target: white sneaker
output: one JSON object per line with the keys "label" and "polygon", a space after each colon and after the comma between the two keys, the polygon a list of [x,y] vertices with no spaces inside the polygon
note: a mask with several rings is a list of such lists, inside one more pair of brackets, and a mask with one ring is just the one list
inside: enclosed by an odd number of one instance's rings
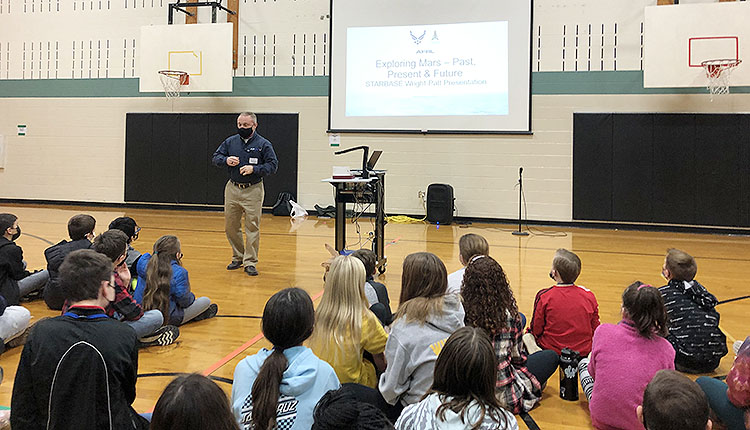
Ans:
{"label": "white sneaker", "polygon": [[733,348],[735,355],[737,355],[740,348],[743,342],[744,341],[738,340],[733,344]]}

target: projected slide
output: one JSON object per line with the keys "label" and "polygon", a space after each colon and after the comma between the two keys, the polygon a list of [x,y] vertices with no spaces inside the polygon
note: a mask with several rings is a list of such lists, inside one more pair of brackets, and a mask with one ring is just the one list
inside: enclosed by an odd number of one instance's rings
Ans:
{"label": "projected slide", "polygon": [[508,21],[427,25],[362,27],[346,28],[346,84],[345,117],[392,116],[448,116],[509,115],[508,82]]}

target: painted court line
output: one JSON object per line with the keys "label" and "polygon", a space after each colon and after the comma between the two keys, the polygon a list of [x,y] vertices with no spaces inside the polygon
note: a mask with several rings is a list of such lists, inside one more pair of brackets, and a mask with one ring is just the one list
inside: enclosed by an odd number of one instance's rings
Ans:
{"label": "painted court line", "polygon": [[[224,357],[201,372],[202,375],[207,376],[220,368],[233,359],[245,350],[264,338],[263,333],[258,333],[257,335]],[[320,298],[323,293],[323,289],[311,298],[313,302]],[[152,413],[154,408],[152,407],[147,413]]]}
{"label": "painted court line", "polygon": [[[245,350],[264,338],[263,333],[259,333],[244,344],[239,347],[200,373],[206,377],[220,368],[233,359]],[[320,298],[323,294],[323,290],[322,290],[312,297],[313,302]]]}

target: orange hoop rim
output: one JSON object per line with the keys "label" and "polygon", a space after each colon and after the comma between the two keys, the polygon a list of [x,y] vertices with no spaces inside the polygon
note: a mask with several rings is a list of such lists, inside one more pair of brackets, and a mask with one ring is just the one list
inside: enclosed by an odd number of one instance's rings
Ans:
{"label": "orange hoop rim", "polygon": [[159,70],[158,73],[172,79],[178,80],[181,85],[187,85],[189,82],[189,73],[183,71],[173,70]]}
{"label": "orange hoop rim", "polygon": [[721,71],[733,68],[739,65],[743,61],[735,58],[736,59],[718,59],[708,60],[701,62],[701,64],[706,72],[708,77],[718,77],[723,72]]}

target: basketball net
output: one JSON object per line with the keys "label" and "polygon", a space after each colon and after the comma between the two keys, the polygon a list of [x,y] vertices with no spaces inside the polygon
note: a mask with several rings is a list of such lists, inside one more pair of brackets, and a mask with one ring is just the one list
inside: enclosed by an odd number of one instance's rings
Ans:
{"label": "basketball net", "polygon": [[181,71],[162,70],[158,72],[167,99],[175,99],[180,97],[181,89],[183,85],[189,85],[189,74]]}
{"label": "basketball net", "polygon": [[724,95],[729,93],[730,76],[735,67],[740,64],[742,60],[736,59],[718,59],[714,60],[709,60],[701,63],[706,73],[708,81],[707,88],[711,96],[712,101],[714,95]]}

